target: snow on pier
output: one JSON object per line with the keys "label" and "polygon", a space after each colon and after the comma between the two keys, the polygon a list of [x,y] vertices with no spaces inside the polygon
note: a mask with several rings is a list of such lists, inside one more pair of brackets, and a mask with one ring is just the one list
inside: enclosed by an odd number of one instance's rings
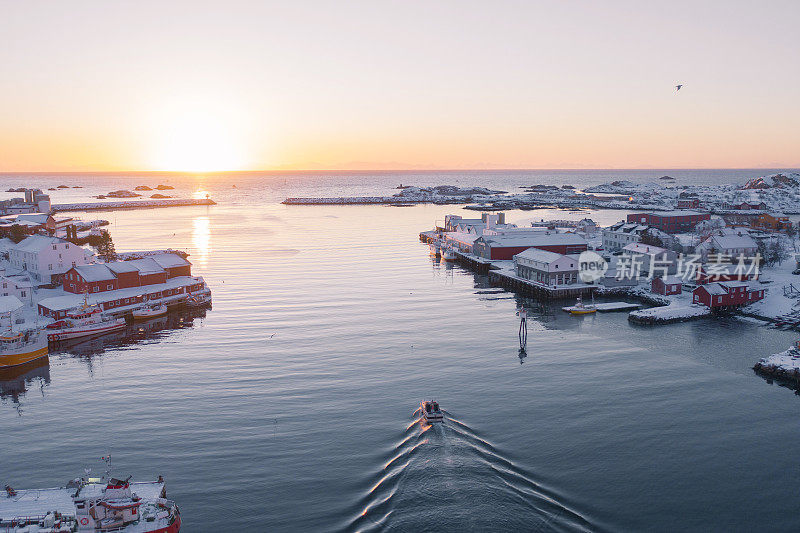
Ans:
{"label": "snow on pier", "polygon": [[681,303],[673,303],[669,305],[656,307],[634,311],[629,314],[629,321],[642,324],[660,324],[685,321],[712,315],[711,309],[701,305]]}
{"label": "snow on pier", "polygon": [[598,312],[605,312],[626,311],[635,310],[640,308],[642,306],[640,304],[624,302],[607,302],[605,303],[596,303],[595,306]]}
{"label": "snow on pier", "polygon": [[81,211],[106,210],[131,209],[150,208],[185,206],[208,205],[217,205],[214,201],[209,198],[202,199],[163,199],[143,200],[121,201],[107,201],[64,204],[55,204],[50,208],[54,212]]}
{"label": "snow on pier", "polygon": [[779,381],[788,383],[795,388],[800,388],[800,352],[795,346],[785,351],[761,359],[754,365],[753,370],[757,373],[768,378],[773,378]]}

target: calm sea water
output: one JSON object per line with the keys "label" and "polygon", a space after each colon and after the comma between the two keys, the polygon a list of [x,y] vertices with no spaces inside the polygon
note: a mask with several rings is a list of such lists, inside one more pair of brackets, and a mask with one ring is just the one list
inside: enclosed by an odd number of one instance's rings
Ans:
{"label": "calm sea water", "polygon": [[[431,259],[416,234],[459,208],[444,206],[289,207],[278,204],[285,196],[390,193],[397,183],[482,185],[509,190],[528,183],[594,184],[616,178],[643,180],[669,173],[680,180],[714,183],[746,179],[769,171],[580,171],[560,173],[244,175],[211,178],[167,176],[38,176],[27,181],[46,188],[62,183],[87,187],[51,192],[55,203],[122,188],[171,182],[178,196],[211,194],[218,206],[85,214],[83,218],[107,218],[118,250],[170,247],[187,249],[196,274],[203,275],[214,291],[214,307],[203,316],[176,315],[128,332],[126,337],[92,341],[49,356],[49,364],[15,380],[0,381],[0,481],[20,488],[61,485],[88,466],[101,470],[100,456],[112,453],[116,472],[142,480],[164,474],[170,496],[180,504],[187,532],[376,530],[405,531],[524,530],[737,531],[798,529],[797,449],[799,397],[754,375],[750,367],[758,358],[786,348],[794,335],[732,319],[700,321],[654,328],[631,326],[622,312],[580,318],[488,286],[486,278]],[[420,399],[437,398],[449,414],[443,427],[422,428],[412,415]],[[530,308],[527,357],[519,359],[517,307]],[[509,212],[508,219],[583,217],[585,212]],[[590,213],[604,225],[622,218],[620,211]],[[24,177],[5,176],[0,187],[21,186]]]}

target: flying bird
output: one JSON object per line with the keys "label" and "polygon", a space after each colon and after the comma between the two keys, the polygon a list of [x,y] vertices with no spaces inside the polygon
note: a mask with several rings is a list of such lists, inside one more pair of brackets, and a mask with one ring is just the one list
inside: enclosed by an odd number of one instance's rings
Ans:
{"label": "flying bird", "polygon": [[681,84],[679,84],[675,86],[676,90],[676,92],[680,90],[683,85]]}

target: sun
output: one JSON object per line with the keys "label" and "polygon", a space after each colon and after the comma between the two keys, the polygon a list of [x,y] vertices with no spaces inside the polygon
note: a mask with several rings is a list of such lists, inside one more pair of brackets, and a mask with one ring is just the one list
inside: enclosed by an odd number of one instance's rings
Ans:
{"label": "sun", "polygon": [[223,113],[198,107],[185,109],[176,109],[158,118],[152,137],[153,141],[151,167],[155,170],[195,172],[231,171],[244,169],[246,163],[241,134],[235,120]]}

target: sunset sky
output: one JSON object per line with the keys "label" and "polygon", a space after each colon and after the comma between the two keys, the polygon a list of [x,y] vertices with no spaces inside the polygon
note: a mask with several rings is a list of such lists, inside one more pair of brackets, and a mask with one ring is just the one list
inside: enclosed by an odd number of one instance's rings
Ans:
{"label": "sunset sky", "polygon": [[318,2],[76,1],[58,2],[1,0],[0,171],[325,169],[610,168],[800,167],[800,1],[687,2],[383,1]]}

